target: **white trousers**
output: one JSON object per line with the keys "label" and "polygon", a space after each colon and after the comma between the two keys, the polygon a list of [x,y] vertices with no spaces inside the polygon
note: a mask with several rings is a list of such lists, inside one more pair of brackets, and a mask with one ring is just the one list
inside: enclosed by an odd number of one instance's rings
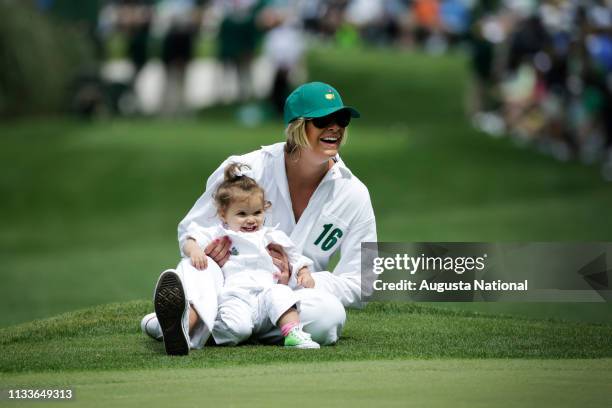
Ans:
{"label": "white trousers", "polygon": [[263,290],[251,290],[239,288],[224,288],[219,297],[218,312],[212,334],[217,345],[236,345],[249,339],[252,335],[265,334],[273,330],[280,317],[288,310],[294,306],[299,309],[299,301],[293,290],[285,285],[276,284]]}
{"label": "white trousers", "polygon": [[[223,291],[223,274],[220,267],[209,257],[207,270],[197,270],[191,263],[190,259],[184,257],[175,270],[182,280],[188,302],[197,312],[199,320],[192,332],[190,340],[191,348],[197,349],[202,348],[213,332],[218,319],[220,295]],[[346,315],[343,305],[334,295],[321,289],[313,288],[293,291],[292,302],[299,304],[300,323],[304,331],[310,334],[313,340],[322,345],[334,344],[339,338],[346,319]],[[256,326],[258,322],[252,320],[253,325],[252,334],[260,341],[268,343],[280,342],[283,338],[279,329],[272,325],[268,327],[264,325]]]}

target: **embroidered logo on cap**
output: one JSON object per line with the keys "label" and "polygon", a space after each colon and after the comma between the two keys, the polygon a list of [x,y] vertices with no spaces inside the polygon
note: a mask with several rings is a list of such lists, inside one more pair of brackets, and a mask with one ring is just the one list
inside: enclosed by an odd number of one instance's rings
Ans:
{"label": "embroidered logo on cap", "polygon": [[335,96],[332,92],[331,90],[327,91],[330,93],[325,94],[325,98],[328,100],[331,100],[335,98]]}

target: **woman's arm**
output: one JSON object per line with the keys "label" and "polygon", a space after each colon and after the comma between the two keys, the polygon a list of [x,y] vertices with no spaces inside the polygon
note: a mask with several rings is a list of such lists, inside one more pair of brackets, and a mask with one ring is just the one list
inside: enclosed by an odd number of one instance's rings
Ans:
{"label": "woman's arm", "polygon": [[315,288],[320,288],[334,294],[341,302],[346,307],[354,307],[359,308],[363,306],[361,298],[361,242],[377,242],[376,225],[375,219],[372,217],[371,219],[361,222],[350,229],[341,244],[340,249],[341,257],[339,262],[332,273],[325,271],[311,273],[315,283]]}
{"label": "woman's arm", "polygon": [[[268,228],[265,235],[268,251],[272,258],[273,262],[280,272],[279,283],[283,284],[287,284],[291,287],[294,288],[300,285],[297,278],[301,271],[305,269],[304,278],[309,284],[314,282],[307,279],[305,275],[309,275],[309,270],[313,265],[313,261],[296,250],[294,242],[281,230],[274,228]],[[313,287],[309,285],[304,287]]]}
{"label": "woman's arm", "polygon": [[189,257],[196,268],[201,270],[207,268],[207,264],[206,255],[216,262],[221,268],[229,258],[230,254],[231,241],[222,227],[218,225],[211,227],[205,228],[199,225],[195,222],[191,222],[186,229],[181,242],[181,253],[182,257]]}

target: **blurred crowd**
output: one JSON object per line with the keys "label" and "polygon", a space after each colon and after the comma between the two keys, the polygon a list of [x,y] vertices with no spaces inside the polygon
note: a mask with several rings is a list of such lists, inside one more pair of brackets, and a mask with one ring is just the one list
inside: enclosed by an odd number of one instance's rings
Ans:
{"label": "blurred crowd", "polygon": [[[168,115],[182,114],[189,110],[185,96],[188,92],[186,80],[190,64],[203,52],[208,60],[214,60],[208,82],[200,85],[209,88],[213,100],[222,102],[234,99],[244,103],[262,95],[256,91],[258,79],[253,71],[255,60],[260,56],[265,56],[269,85],[266,94],[275,109],[280,110],[293,82],[298,81],[290,77],[301,70],[305,43],[293,2],[250,0],[115,0],[107,2],[100,12],[98,31],[103,43],[108,44],[106,59],[113,59],[113,39],[119,37],[123,40],[126,57],[131,62],[129,74],[122,76],[129,78],[128,84],[127,91],[117,101],[117,110],[121,112],[123,103],[129,95],[129,89],[133,89],[145,64],[152,59],[162,62],[164,70],[164,88],[159,112]],[[127,102],[128,111],[134,109],[133,103]]]}
{"label": "blurred crowd", "polygon": [[561,160],[577,158],[586,163],[603,162],[602,172],[606,179],[612,180],[612,2],[608,0],[572,1],[506,1],[500,5],[483,2],[474,12],[472,28],[471,61],[474,83],[470,108],[475,125],[493,135],[512,135],[518,142],[534,144],[541,150]]}
{"label": "blurred crowd", "polygon": [[[475,0],[109,0],[102,1],[95,33],[105,61],[113,59],[121,47],[120,57],[129,61],[129,67],[109,64],[105,73],[106,83],[111,82],[112,110],[117,113],[134,113],[139,111],[138,101],[133,92],[147,63],[153,60],[161,62],[164,69],[162,99],[155,113],[170,115],[179,114],[189,111],[185,98],[189,65],[201,54],[207,43],[211,45],[207,57],[214,57],[215,63],[208,86],[213,99],[220,101],[237,100],[243,102],[262,96],[261,87],[274,111],[281,113],[284,99],[294,85],[306,79],[303,57],[308,45],[314,42],[332,42],[342,47],[357,47],[362,45],[420,47],[431,53],[440,53],[466,40],[469,34],[470,12],[474,7]],[[91,91],[82,97],[83,112],[93,112],[97,103]],[[268,74],[258,76],[254,65],[259,62]]]}
{"label": "blurred crowd", "polygon": [[[511,135],[520,143],[532,144],[562,160],[577,158],[589,163],[603,161],[605,177],[612,179],[612,0],[237,0],[99,0],[100,7],[94,32],[103,54],[101,60],[112,61],[117,55],[129,63],[119,76],[114,69],[106,69],[106,82],[111,84],[112,110],[118,113],[137,113],[143,111],[133,93],[143,70],[152,59],[163,66],[163,90],[159,93],[160,104],[153,113],[172,115],[189,112],[185,95],[196,89],[209,88],[211,100],[218,102],[236,101],[246,104],[256,99],[266,98],[271,111],[282,112],[283,101],[294,85],[306,79],[303,58],[308,45],[334,42],[338,47],[391,46],[403,49],[419,49],[434,55],[456,50],[468,53],[473,78],[467,106],[474,125],[493,135]],[[186,81],[189,67],[206,68],[193,62],[203,55],[213,64],[207,81],[200,84]],[[77,102],[83,112],[92,112],[99,101],[89,88]],[[122,51],[117,53],[117,38],[121,38]],[[41,5],[55,0],[38,0]]]}

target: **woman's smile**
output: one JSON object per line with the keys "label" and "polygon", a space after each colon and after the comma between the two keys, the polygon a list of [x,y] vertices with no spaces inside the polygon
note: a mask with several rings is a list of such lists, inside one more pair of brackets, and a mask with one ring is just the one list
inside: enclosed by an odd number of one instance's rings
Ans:
{"label": "woman's smile", "polygon": [[335,133],[330,134],[330,132],[326,132],[323,136],[319,138],[319,140],[322,144],[328,146],[326,147],[338,149],[339,146],[342,140],[342,135],[340,135],[334,132]]}
{"label": "woman's smile", "polygon": [[312,152],[316,154],[322,155],[321,159],[326,159],[334,156],[338,153],[344,134],[344,129],[335,124],[331,124],[324,129],[319,129],[314,126],[311,121],[308,121],[306,127],[306,131]]}

